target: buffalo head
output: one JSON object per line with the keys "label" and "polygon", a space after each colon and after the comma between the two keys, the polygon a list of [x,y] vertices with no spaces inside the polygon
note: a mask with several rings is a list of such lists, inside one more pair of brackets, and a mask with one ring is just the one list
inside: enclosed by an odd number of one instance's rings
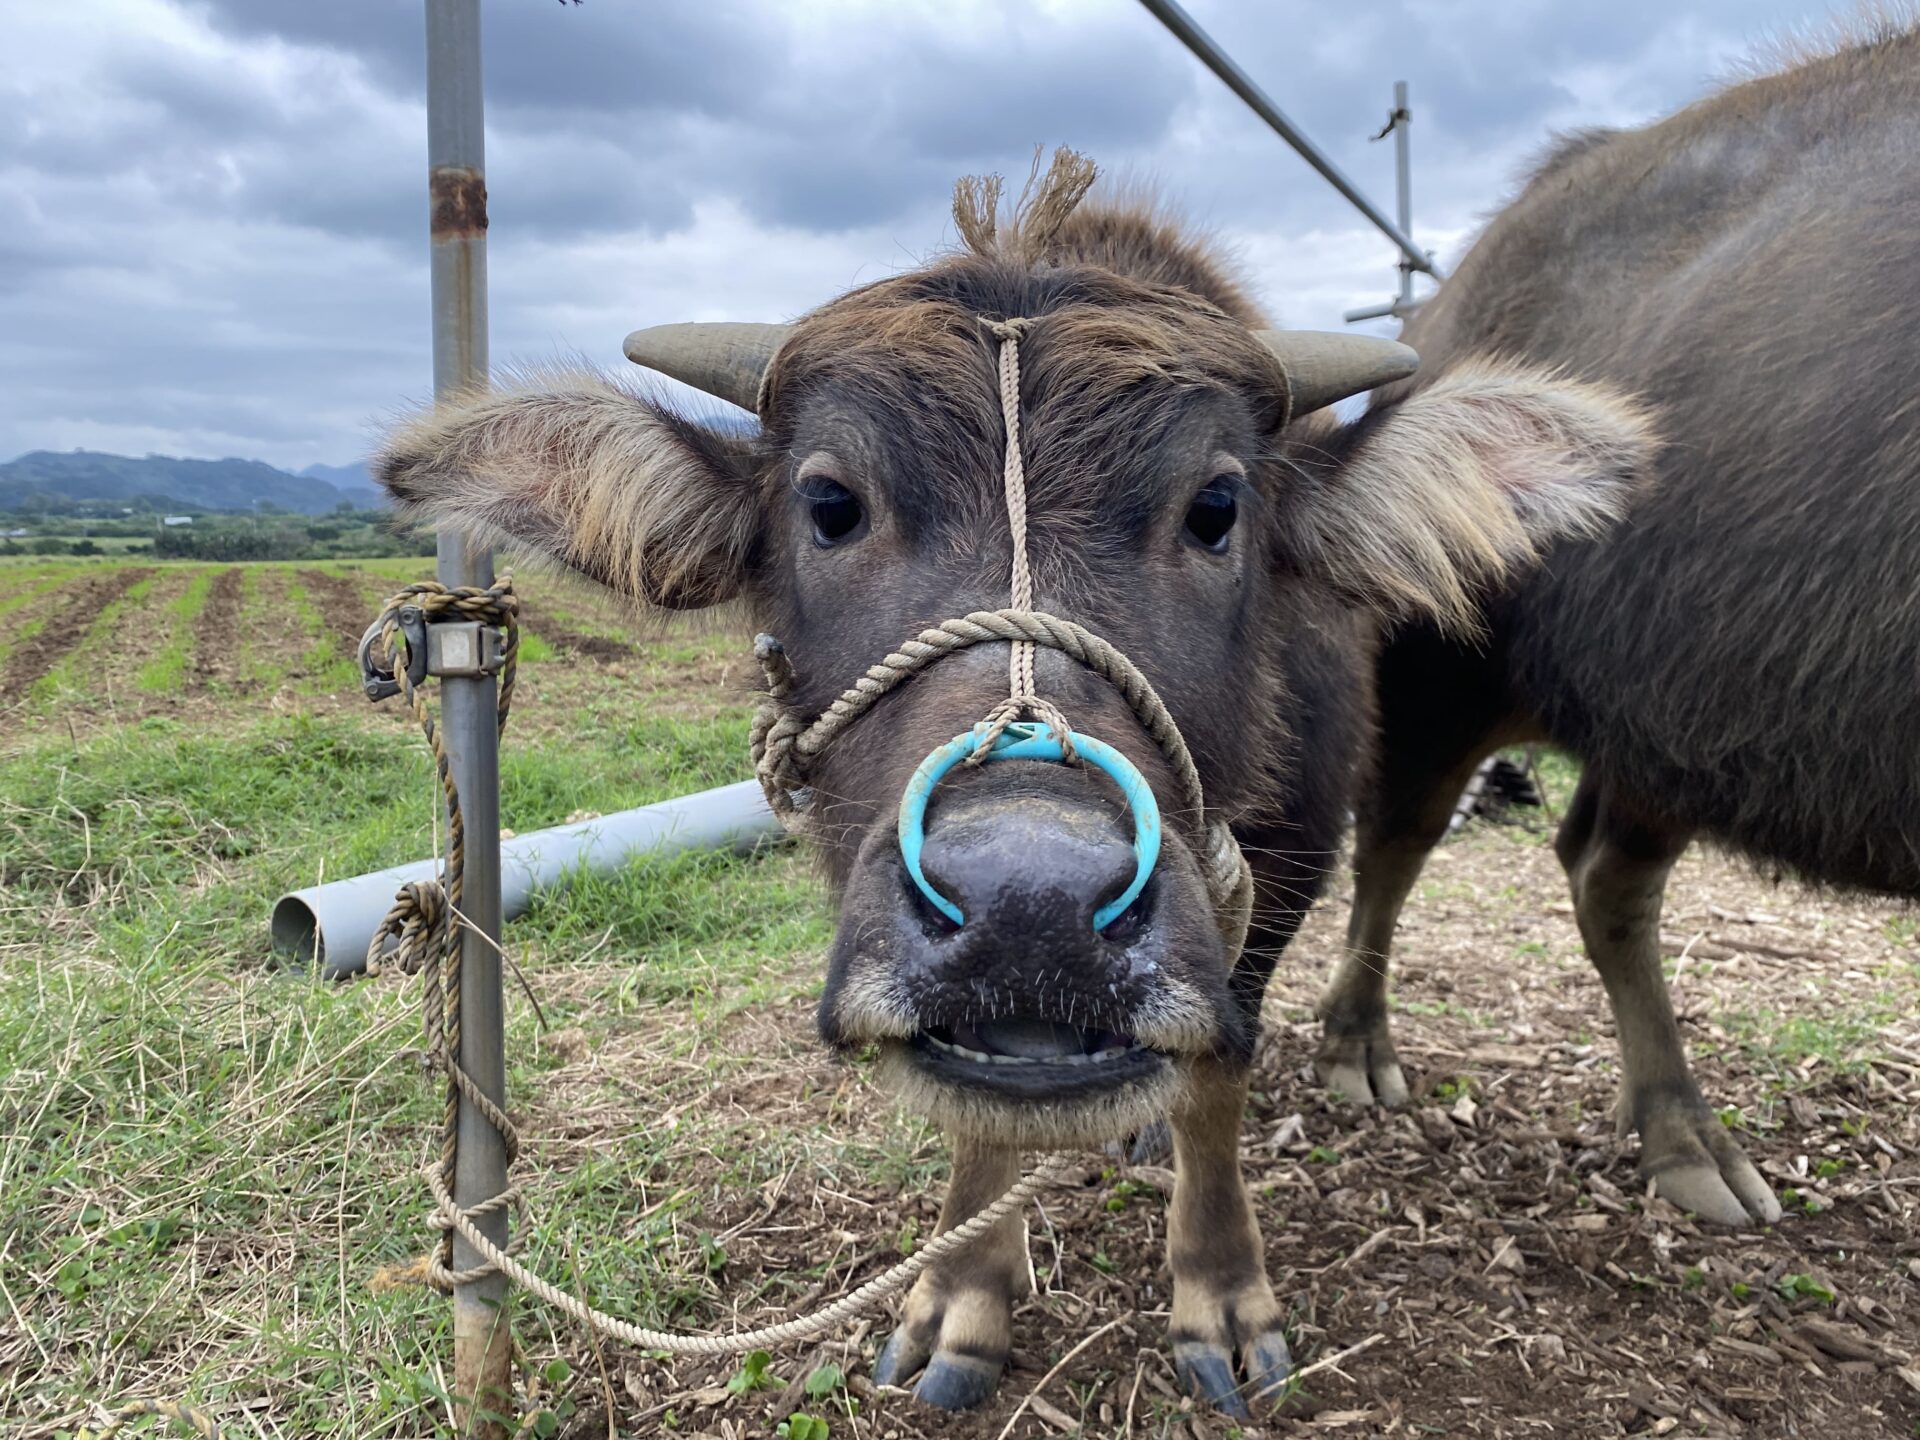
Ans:
{"label": "buffalo head", "polygon": [[[706,423],[598,374],[552,375],[443,406],[399,428],[380,462],[383,483],[409,513],[548,558],[650,608],[687,609],[738,601],[792,660],[794,708],[816,715],[872,663],[930,624],[1007,604],[1012,534],[1001,490],[1005,439],[990,321],[1025,317],[1020,405],[1035,608],[1076,620],[1130,657],[1161,694],[1189,743],[1210,804],[1247,833],[1283,836],[1304,795],[1337,807],[1366,736],[1366,650],[1381,618],[1413,613],[1470,626],[1476,598],[1560,534],[1596,529],[1618,510],[1646,451],[1645,426],[1628,405],[1587,387],[1491,364],[1465,367],[1384,416],[1341,426],[1324,406],[1409,372],[1412,353],[1385,341],[1271,331],[1208,250],[1144,209],[1077,203],[1085,184],[1061,171],[1004,224],[992,193],[963,187],[958,253],[848,293],[790,325],[662,326],[632,336],[628,356],[754,412],[752,428]],[[1006,692],[1006,646],[987,643],[949,657],[897,688],[821,754],[810,777],[809,829],[822,848],[840,912],[818,1023],[832,1046],[881,1046],[887,1070],[913,1101],[950,1126],[1009,1142],[1050,1143],[1117,1135],[1163,1109],[1197,1061],[1243,1063],[1252,1049],[1259,988],[1238,984],[1203,882],[1203,818],[1182,805],[1164,757],[1114,688],[1050,649],[1038,653],[1037,686],[1082,731],[1118,748],[1147,778],[1165,815],[1164,847],[1144,891],[1103,929],[1093,919],[1133,878],[1132,822],[1111,781],[1091,766],[1012,762],[957,769],[931,797],[923,856],[926,879],[966,917],[957,925],[908,877],[894,823],[904,787],[925,755],[983,717]]]}

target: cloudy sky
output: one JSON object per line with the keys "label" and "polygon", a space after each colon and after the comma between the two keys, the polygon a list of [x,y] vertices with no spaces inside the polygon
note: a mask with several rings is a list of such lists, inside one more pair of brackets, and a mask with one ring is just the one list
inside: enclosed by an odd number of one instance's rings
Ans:
{"label": "cloudy sky", "polygon": [[[946,195],[964,172],[1023,173],[1035,145],[1074,144],[1115,174],[1152,180],[1237,248],[1266,302],[1285,323],[1338,329],[1341,310],[1388,297],[1395,253],[1132,0],[484,0],[494,360],[585,356],[615,366],[628,328],[673,319],[786,319],[851,285],[904,268],[951,240]],[[0,0],[0,460],[33,448],[255,456],[290,467],[363,455],[383,416],[429,389],[423,24],[417,0]],[[1370,143],[1399,77],[1413,86],[1416,236],[1450,260],[1554,128],[1638,122],[1685,104],[1769,35],[1822,22],[1827,6],[1770,0],[1188,0],[1196,17],[1384,207],[1392,201],[1391,145]]]}

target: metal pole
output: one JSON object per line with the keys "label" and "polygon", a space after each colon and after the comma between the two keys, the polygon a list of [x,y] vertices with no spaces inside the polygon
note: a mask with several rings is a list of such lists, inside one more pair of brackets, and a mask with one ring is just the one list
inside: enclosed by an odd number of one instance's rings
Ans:
{"label": "metal pole", "polygon": [[[444,398],[487,382],[486,243],[487,226],[479,0],[426,0],[434,379],[436,397]],[[506,1103],[501,962],[497,946],[501,928],[496,680],[485,677],[442,679],[443,737],[465,820],[459,1063],[492,1101]],[[503,1440],[511,1410],[511,1348],[505,1277],[496,1273],[454,1290],[455,1420],[464,1435]],[[505,1141],[473,1106],[461,1101],[454,1200],[466,1210],[500,1194],[508,1186]],[[438,578],[447,586],[486,586],[495,578],[490,553],[443,531],[438,540]],[[504,1210],[481,1217],[479,1227],[495,1244],[506,1245],[509,1220]],[[479,1266],[482,1259],[456,1235],[453,1256],[456,1271]]]}
{"label": "metal pole", "polygon": [[[1407,81],[1396,81],[1394,88],[1394,103],[1386,128],[1373,137],[1376,141],[1391,132],[1395,141],[1396,193],[1398,220],[1401,230],[1412,234],[1410,136],[1411,114]],[[1413,275],[1416,268],[1403,256],[1398,265],[1399,287],[1396,298],[1388,302],[1346,311],[1343,318],[1349,323],[1382,318],[1408,319],[1420,306],[1413,293]]]}
{"label": "metal pole", "polygon": [[1200,60],[1389,239],[1399,248],[1408,266],[1441,279],[1441,274],[1431,255],[1419,248],[1408,234],[1405,224],[1396,225],[1344,175],[1329,157],[1291,121],[1252,79],[1197,25],[1176,0],[1141,0],[1142,4]]}
{"label": "metal pole", "polygon": [[[1410,113],[1407,81],[1395,82],[1393,123],[1395,146],[1397,217],[1399,226],[1403,233],[1411,235],[1412,229],[1411,210]],[[1413,303],[1413,268],[1404,257],[1399,265],[1400,277],[1399,304],[1410,309]]]}

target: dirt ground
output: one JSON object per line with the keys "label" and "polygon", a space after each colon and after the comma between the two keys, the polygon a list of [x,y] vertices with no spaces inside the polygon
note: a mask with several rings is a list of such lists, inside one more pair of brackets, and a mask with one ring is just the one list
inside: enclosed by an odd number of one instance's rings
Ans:
{"label": "dirt ground", "polygon": [[206,605],[195,619],[192,657],[190,671],[190,689],[202,693],[236,684],[239,677],[239,646],[244,642],[241,627],[244,573],[239,567],[227,567],[210,584]]}
{"label": "dirt ground", "polygon": [[[1850,902],[1774,887],[1726,860],[1694,851],[1679,866],[1668,909],[1679,1004],[1702,1085],[1788,1203],[1788,1217],[1768,1231],[1711,1230],[1642,1192],[1632,1144],[1614,1140],[1615,1047],[1600,988],[1581,955],[1558,869],[1540,834],[1479,825],[1440,852],[1409,909],[1396,978],[1396,1027],[1417,1103],[1402,1114],[1337,1107],[1309,1082],[1318,978],[1336,954],[1347,898],[1340,887],[1314,915],[1276,977],[1243,1148],[1276,1291],[1290,1308],[1296,1363],[1313,1368],[1283,1415],[1244,1435],[1911,1437],[1920,1432],[1920,1236],[1913,1225],[1920,1198],[1920,959],[1910,918],[1885,902]],[[1038,1295],[1016,1311],[1014,1364],[987,1410],[952,1418],[866,1379],[886,1318],[810,1354],[776,1357],[786,1394],[728,1395],[732,1363],[666,1362],[581,1343],[573,1437],[655,1433],[670,1411],[681,1435],[765,1436],[796,1407],[831,1415],[834,1437],[990,1440],[1011,1435],[1222,1437],[1235,1432],[1179,1395],[1163,1341],[1169,1295],[1162,1242],[1169,1171],[1089,1160],[1081,1176],[1029,1213]],[[729,1260],[716,1301],[835,1253],[834,1279],[808,1299],[828,1300],[891,1264],[903,1226],[931,1233],[939,1197],[809,1179],[803,1168],[702,1222],[723,1235]],[[899,1123],[862,1073],[819,1055],[806,1004],[740,1015],[724,1047],[762,1056],[710,1099],[758,1120],[829,1133]],[[640,1060],[650,1042],[638,1034],[566,1066],[537,1100],[535,1132],[564,1121],[565,1139],[536,1146],[535,1170],[595,1148],[595,1118],[572,1101],[569,1081]],[[857,1416],[803,1401],[798,1380],[825,1359],[845,1370]],[[728,1317],[741,1325],[785,1316],[744,1306]],[[1098,1331],[1094,1342],[1052,1374],[1054,1361]]]}

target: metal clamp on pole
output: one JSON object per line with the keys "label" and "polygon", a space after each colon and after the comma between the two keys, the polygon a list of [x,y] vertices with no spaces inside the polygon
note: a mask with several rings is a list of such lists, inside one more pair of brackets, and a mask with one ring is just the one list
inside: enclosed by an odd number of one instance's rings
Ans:
{"label": "metal clamp on pole", "polygon": [[498,628],[480,621],[447,621],[428,625],[426,630],[425,669],[427,674],[442,677],[474,678],[498,673],[503,659],[503,636]]}
{"label": "metal clamp on pole", "polygon": [[[1393,106],[1384,127],[1370,138],[1375,142],[1392,134],[1395,142],[1397,222],[1401,233],[1412,235],[1410,133],[1412,118],[1407,81],[1398,81],[1394,87]],[[1346,311],[1343,318],[1349,323],[1381,318],[1393,318],[1406,321],[1422,304],[1413,294],[1413,275],[1420,267],[1404,251],[1398,264],[1399,282],[1397,295],[1389,302]],[[1429,266],[1424,268],[1438,280],[1440,273]]]}
{"label": "metal clamp on pole", "polygon": [[[505,643],[501,628],[480,620],[434,619],[422,606],[406,605],[391,614],[405,648],[405,672],[407,683],[417,688],[426,677],[479,678],[498,674],[504,661]],[[374,656],[388,624],[385,614],[375,620],[363,634],[357,652],[363,688],[369,700],[376,702],[401,694],[404,689],[390,654],[384,665]]]}

